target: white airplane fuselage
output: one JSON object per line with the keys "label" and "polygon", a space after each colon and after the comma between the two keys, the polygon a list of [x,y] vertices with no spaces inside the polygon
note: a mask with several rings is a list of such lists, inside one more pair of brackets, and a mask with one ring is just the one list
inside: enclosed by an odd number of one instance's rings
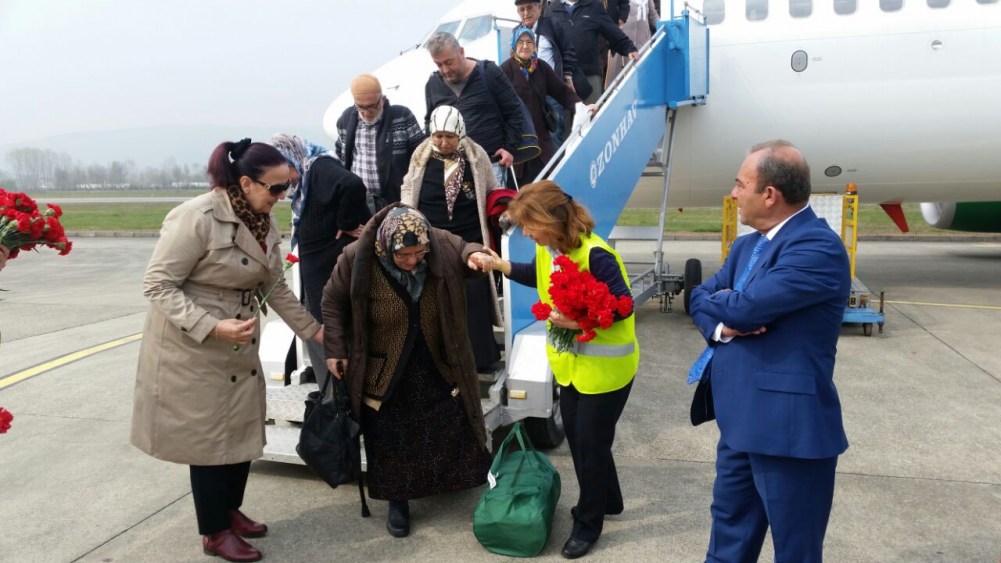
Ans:
{"label": "white airplane fuselage", "polygon": [[[710,91],[706,105],[679,110],[668,204],[672,207],[718,206],[732,187],[734,175],[749,145],[773,138],[786,138],[801,148],[812,167],[814,192],[841,192],[849,181],[858,185],[861,202],[870,203],[937,201],[1001,201],[1001,176],[992,172],[1001,153],[1001,55],[1001,3],[979,4],[972,0],[954,0],[945,8],[931,9],[924,0],[907,1],[899,11],[883,12],[876,1],[860,1],[854,14],[837,15],[830,0],[815,0],[809,17],[791,18],[787,2],[771,2],[771,12],[761,21],[747,21],[744,0],[726,0],[724,20],[710,26]],[[408,104],[420,122],[424,118],[423,89],[433,65],[425,49],[419,47],[375,71],[392,103]],[[440,23],[491,13],[508,35],[517,17],[511,0],[471,0],[451,11]],[[630,206],[659,207],[659,193],[652,178],[643,181]],[[329,135],[336,136],[335,120],[352,101],[346,91],[329,108],[323,124]],[[469,57],[500,58],[483,53],[504,42],[490,36],[465,46]],[[671,1],[661,0],[666,13]]]}

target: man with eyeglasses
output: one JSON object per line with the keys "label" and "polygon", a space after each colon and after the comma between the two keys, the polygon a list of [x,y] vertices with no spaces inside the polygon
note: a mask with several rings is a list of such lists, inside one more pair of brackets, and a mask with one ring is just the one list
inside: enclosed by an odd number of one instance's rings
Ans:
{"label": "man with eyeglasses", "polygon": [[[575,50],[562,26],[554,25],[552,19],[543,16],[542,0],[514,0],[522,24],[536,34],[538,43],[538,57],[548,63],[559,76],[583,99],[587,98],[591,91],[591,87],[582,73],[575,74],[577,62]],[[564,129],[563,125],[564,111],[562,105],[551,97],[547,96],[546,101],[554,111],[557,118],[557,130],[550,133],[555,147],[562,145]]]}
{"label": "man with eyeglasses", "polygon": [[412,153],[424,139],[425,135],[413,113],[406,106],[392,105],[382,93],[381,85],[376,77],[370,74],[363,74],[354,78],[350,88],[354,102],[353,106],[347,108],[337,121],[338,138],[335,143],[335,154],[345,167],[362,179],[367,191],[367,205],[373,214],[388,204],[400,201],[400,186],[407,170]]}

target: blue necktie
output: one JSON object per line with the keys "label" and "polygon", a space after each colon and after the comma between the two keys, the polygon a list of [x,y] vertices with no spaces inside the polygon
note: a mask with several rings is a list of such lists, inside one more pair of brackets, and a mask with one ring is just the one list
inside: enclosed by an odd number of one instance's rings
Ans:
{"label": "blue necktie", "polygon": [[572,15],[575,6],[567,3],[564,3],[564,5],[568,14],[568,15]]}
{"label": "blue necktie", "polygon": [[[766,246],[769,240],[766,236],[761,235],[753,249],[751,255],[745,268],[733,288],[734,292],[743,290],[762,249]],[[707,346],[689,370],[688,377],[688,384],[699,381],[702,377],[709,363],[713,356],[715,348],[711,346]]]}

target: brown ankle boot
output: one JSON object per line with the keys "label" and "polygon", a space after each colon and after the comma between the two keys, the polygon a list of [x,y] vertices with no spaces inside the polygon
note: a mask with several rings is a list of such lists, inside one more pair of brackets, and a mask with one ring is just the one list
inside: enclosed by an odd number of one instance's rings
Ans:
{"label": "brown ankle boot", "polygon": [[237,509],[229,511],[228,514],[232,529],[235,533],[243,537],[252,538],[262,537],[267,534],[268,529],[267,525],[254,521]]}
{"label": "brown ankle boot", "polygon": [[254,562],[262,559],[262,553],[243,540],[231,528],[223,531],[203,537],[203,551],[209,555],[217,555],[228,561],[235,562]]}

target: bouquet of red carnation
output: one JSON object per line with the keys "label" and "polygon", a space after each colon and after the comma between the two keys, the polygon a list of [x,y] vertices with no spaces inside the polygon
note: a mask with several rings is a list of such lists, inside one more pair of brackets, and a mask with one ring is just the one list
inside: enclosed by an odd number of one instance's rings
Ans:
{"label": "bouquet of red carnation", "polygon": [[549,294],[552,301],[552,306],[540,301],[532,306],[532,312],[537,320],[547,320],[554,308],[564,316],[576,322],[581,327],[577,330],[557,327],[549,323],[550,339],[558,352],[562,353],[574,350],[575,342],[588,342],[596,337],[596,329],[608,329],[614,321],[614,316],[617,311],[623,317],[629,314],[633,305],[632,298],[628,296],[617,297],[611,294],[606,284],[595,279],[590,272],[580,271],[579,266],[567,257],[562,255],[555,259],[554,263],[556,267],[550,278]]}
{"label": "bouquet of red carnation", "polygon": [[66,238],[64,229],[59,220],[63,211],[56,205],[48,204],[46,211],[40,212],[35,201],[24,193],[12,193],[0,188],[0,243],[10,250],[9,259],[15,259],[21,250],[32,250],[39,244],[59,250],[59,255],[66,255],[72,250],[72,242]]}

